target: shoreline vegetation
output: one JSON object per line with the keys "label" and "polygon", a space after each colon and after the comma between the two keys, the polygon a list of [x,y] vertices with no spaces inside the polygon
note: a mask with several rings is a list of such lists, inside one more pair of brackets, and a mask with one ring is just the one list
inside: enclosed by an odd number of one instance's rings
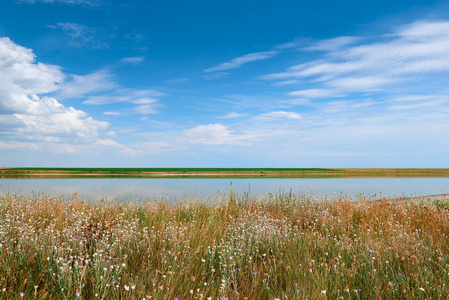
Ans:
{"label": "shoreline vegetation", "polygon": [[264,178],[321,178],[327,177],[331,178],[340,177],[449,177],[449,168],[414,168],[402,169],[386,168],[356,169],[352,168],[338,169],[308,168],[0,168],[0,178],[91,178],[112,177],[116,178],[137,177],[160,178],[181,178],[185,177],[194,178],[238,178],[240,177],[255,178],[259,177]]}
{"label": "shoreline vegetation", "polygon": [[447,194],[428,197],[375,199],[375,195],[353,198],[342,195],[336,198],[319,198],[309,195],[280,192],[256,197],[249,194],[236,195],[231,192],[212,204],[187,201],[171,205],[161,201],[149,201],[142,203],[108,201],[97,203],[83,201],[75,193],[70,200],[40,193],[29,195],[0,195],[0,294],[3,299],[267,299],[449,299],[449,198]]}

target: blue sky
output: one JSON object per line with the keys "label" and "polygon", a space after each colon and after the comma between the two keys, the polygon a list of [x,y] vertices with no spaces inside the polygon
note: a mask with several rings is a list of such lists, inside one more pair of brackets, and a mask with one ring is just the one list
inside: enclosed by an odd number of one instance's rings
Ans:
{"label": "blue sky", "polygon": [[449,167],[449,1],[386,1],[194,0],[190,1],[38,0],[12,0],[0,5],[0,166],[147,167]]}

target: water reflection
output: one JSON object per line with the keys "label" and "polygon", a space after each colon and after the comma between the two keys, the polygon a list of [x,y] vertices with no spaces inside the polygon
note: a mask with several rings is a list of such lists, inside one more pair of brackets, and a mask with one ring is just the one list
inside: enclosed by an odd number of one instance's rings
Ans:
{"label": "water reflection", "polygon": [[390,196],[398,195],[413,196],[449,193],[449,178],[425,178],[236,178],[108,178],[84,178],[6,179],[0,179],[0,193],[13,193],[26,195],[35,192],[41,192],[52,195],[69,197],[76,192],[84,199],[95,201],[103,199],[116,199],[123,201],[131,199],[142,201],[146,199],[158,199],[162,198],[172,203],[185,199],[192,200],[201,199],[205,201],[211,201],[228,193],[231,187],[237,195],[248,191],[253,195],[263,195],[270,192],[275,193],[279,191],[291,191],[297,193],[332,196],[341,194],[346,194],[354,196],[360,193],[373,195]]}

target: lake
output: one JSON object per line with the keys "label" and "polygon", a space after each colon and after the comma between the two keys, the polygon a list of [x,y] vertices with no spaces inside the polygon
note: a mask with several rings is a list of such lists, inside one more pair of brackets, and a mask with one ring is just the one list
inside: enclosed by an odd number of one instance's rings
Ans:
{"label": "lake", "polygon": [[249,192],[253,195],[258,196],[281,191],[326,196],[334,196],[342,194],[354,196],[360,193],[371,195],[386,196],[419,196],[449,193],[449,177],[432,177],[418,178],[411,178],[231,178],[93,178],[52,178],[30,179],[0,179],[0,193],[22,194],[26,195],[38,192],[56,196],[64,195],[68,199],[76,191],[80,197],[87,200],[96,201],[103,199],[111,200],[117,197],[118,200],[125,201],[132,199],[136,201],[143,201],[147,199],[164,199],[170,203],[174,203],[183,199],[193,201],[200,199],[206,201],[212,201],[221,197],[223,193],[229,194],[231,187],[236,194]]}

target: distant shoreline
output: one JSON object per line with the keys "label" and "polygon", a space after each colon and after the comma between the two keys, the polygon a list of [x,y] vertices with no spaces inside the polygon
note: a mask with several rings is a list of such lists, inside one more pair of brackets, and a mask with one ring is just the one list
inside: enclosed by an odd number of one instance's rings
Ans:
{"label": "distant shoreline", "polygon": [[104,177],[115,178],[184,178],[302,178],[371,177],[449,177],[449,168],[403,168],[399,169],[393,168],[363,168],[358,169],[354,168],[333,169],[317,168],[213,168],[0,168],[0,178],[100,178]]}

